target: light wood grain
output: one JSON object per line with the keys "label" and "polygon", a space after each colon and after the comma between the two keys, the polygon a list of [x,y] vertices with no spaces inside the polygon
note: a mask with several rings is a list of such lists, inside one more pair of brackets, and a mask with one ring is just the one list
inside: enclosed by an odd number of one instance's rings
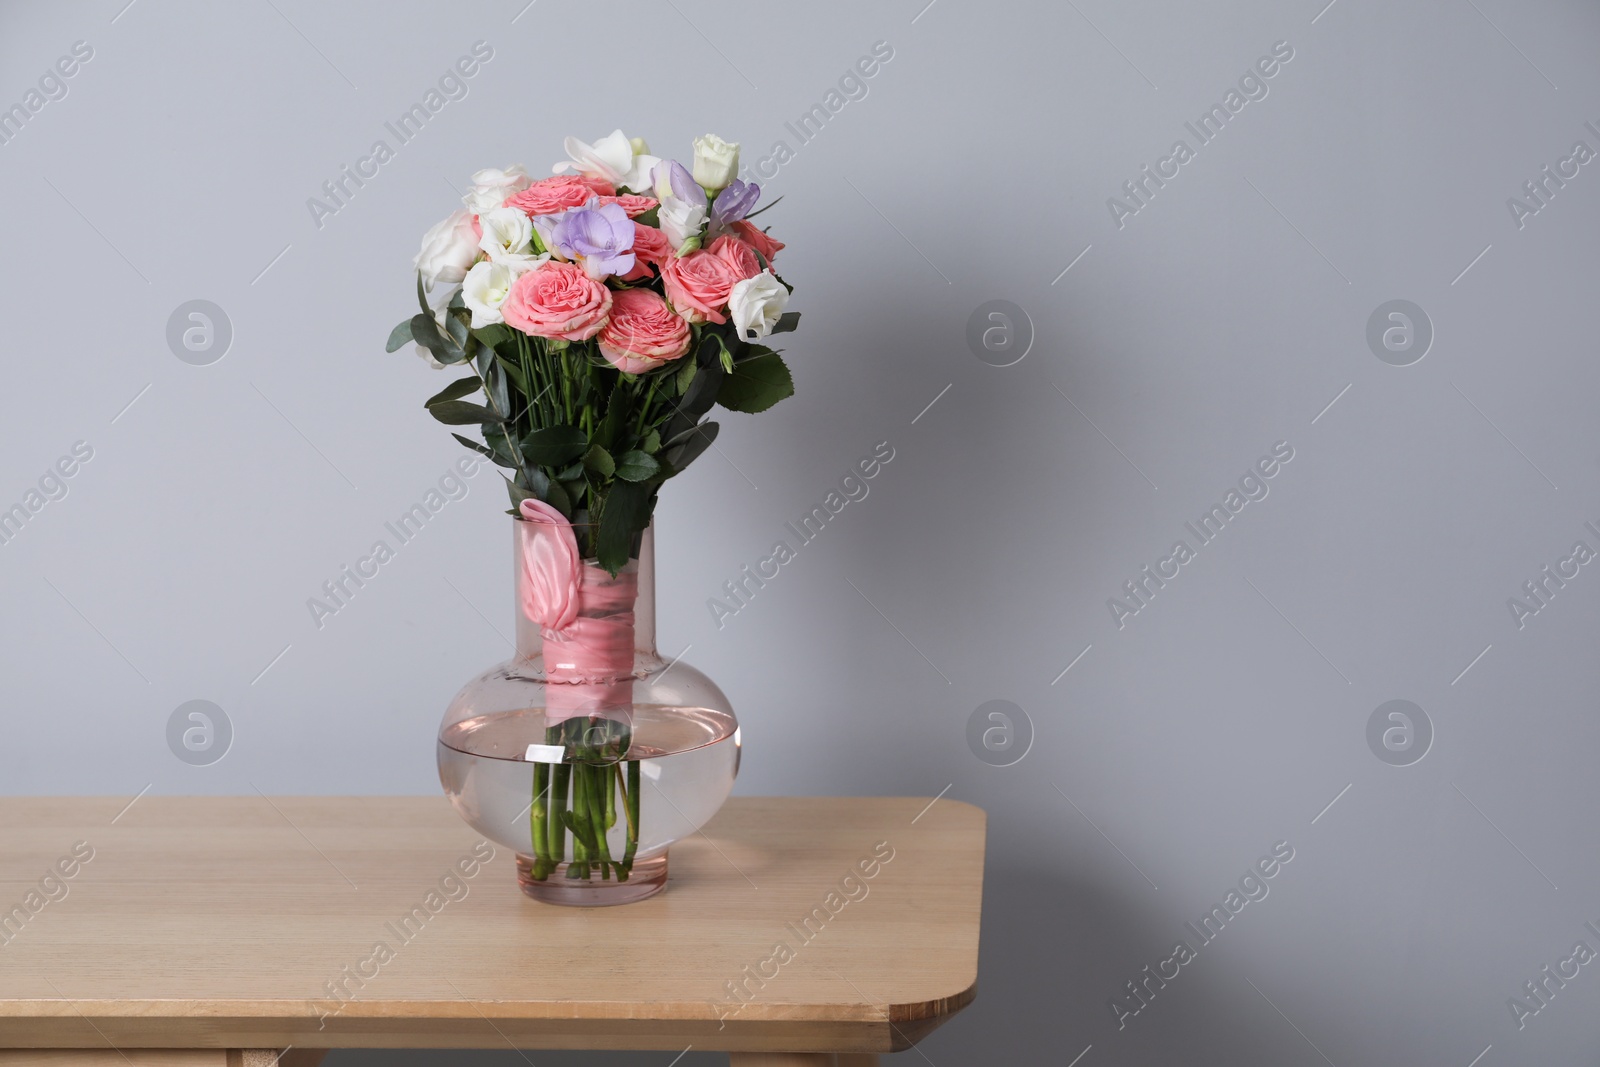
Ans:
{"label": "light wood grain", "polygon": [[[878,1052],[905,1048],[972,1000],[976,978],[985,824],[982,810],[947,799],[734,798],[701,834],[673,847],[669,890],[640,904],[604,909],[567,909],[538,904],[519,893],[505,849],[475,870],[470,861],[479,839],[441,798],[168,798],[146,796],[117,818],[127,798],[16,798],[0,805],[0,1004],[0,1042],[13,1047],[117,1048],[572,1048]],[[95,852],[31,918],[3,920],[79,840]]]}
{"label": "light wood grain", "polygon": [[0,1067],[147,1067],[318,1067],[326,1053],[320,1050],[290,1050],[280,1053],[275,1050],[258,1050],[201,1049],[189,1050],[159,1049],[52,1049],[0,1050]]}

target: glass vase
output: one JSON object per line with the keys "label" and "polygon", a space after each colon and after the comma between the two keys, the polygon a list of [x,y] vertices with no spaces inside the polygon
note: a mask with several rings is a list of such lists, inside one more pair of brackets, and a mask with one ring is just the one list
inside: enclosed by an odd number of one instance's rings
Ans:
{"label": "glass vase", "polygon": [[436,746],[441,783],[461,817],[486,838],[515,852],[518,880],[524,893],[546,903],[591,906],[637,902],[666,888],[668,846],[698,830],[720,808],[730,792],[741,760],[738,724],[727,698],[709,677],[680,660],[665,661],[656,650],[653,528],[644,531],[632,559],[613,577],[591,559],[582,561],[575,624],[559,634],[544,634],[528,614],[530,569],[523,561],[533,525],[518,517],[512,521],[517,614],[515,656],[475,677],[460,690],[444,715]]}

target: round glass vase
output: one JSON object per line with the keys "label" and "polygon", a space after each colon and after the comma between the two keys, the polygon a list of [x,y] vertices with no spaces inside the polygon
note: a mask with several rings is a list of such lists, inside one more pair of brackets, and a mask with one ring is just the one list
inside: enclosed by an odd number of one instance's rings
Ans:
{"label": "round glass vase", "polygon": [[574,627],[546,637],[526,613],[532,578],[524,556],[532,525],[517,517],[513,522],[517,616],[515,656],[468,681],[448,706],[438,734],[437,755],[441,783],[460,816],[483,836],[515,853],[518,878],[524,894],[546,903],[592,906],[637,902],[666,888],[668,846],[698,830],[720,808],[730,792],[740,764],[739,729],[731,705],[715,683],[685,662],[664,660],[656,651],[653,529],[645,530],[634,556],[614,578],[592,560],[583,560]]}

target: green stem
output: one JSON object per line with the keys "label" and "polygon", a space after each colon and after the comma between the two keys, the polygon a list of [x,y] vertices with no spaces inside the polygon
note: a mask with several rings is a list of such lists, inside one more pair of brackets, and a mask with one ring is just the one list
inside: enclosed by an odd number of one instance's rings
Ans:
{"label": "green stem", "polygon": [[553,865],[564,861],[566,852],[565,829],[565,811],[570,767],[564,763],[552,767],[551,772],[553,783],[549,804],[549,856]]}
{"label": "green stem", "polygon": [[530,809],[530,835],[535,857],[533,876],[536,880],[543,880],[548,876],[549,864],[546,823],[548,818],[545,798],[549,777],[549,765],[542,763],[535,763],[533,777],[533,797]]}
{"label": "green stem", "polygon": [[641,790],[640,761],[634,760],[628,762],[628,782],[626,804],[626,810],[628,821],[628,837],[626,850],[622,862],[624,869],[630,871],[639,842],[641,819],[640,796]]}
{"label": "green stem", "polygon": [[595,852],[599,859],[602,879],[607,879],[611,858],[606,833],[606,813],[607,802],[603,794],[611,779],[608,767],[589,766],[586,777],[590,788],[589,815]]}

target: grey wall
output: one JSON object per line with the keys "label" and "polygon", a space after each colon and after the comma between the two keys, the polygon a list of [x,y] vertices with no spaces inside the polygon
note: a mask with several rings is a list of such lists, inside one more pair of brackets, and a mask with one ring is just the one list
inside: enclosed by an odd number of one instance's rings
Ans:
{"label": "grey wall", "polygon": [[[0,7],[0,104],[10,105],[79,40],[94,56],[0,153],[0,272],[7,330],[0,442],[0,502],[9,507],[80,440],[94,455],[0,552],[6,721],[0,787],[12,793],[432,793],[436,717],[460,681],[503,654],[511,615],[502,492],[486,473],[320,630],[305,602],[445,472],[460,450],[418,407],[442,379],[382,339],[411,308],[409,257],[474,168],[558,159],[562,136],[625,128],[673,155],[708,128],[744,142],[752,163],[783,139],[794,153],[768,183],[804,328],[788,347],[799,394],[765,417],[727,417],[720,448],[665,494],[658,521],[663,644],[720,680],[746,723],[743,793],[945,794],[986,807],[991,829],[980,1000],[924,1046],[931,1063],[1232,1064],[1553,1064],[1600,1056],[1600,967],[1582,967],[1536,1012],[1522,985],[1600,938],[1595,702],[1600,567],[1586,566],[1520,620],[1507,602],[1582,542],[1600,551],[1593,315],[1600,162],[1582,166],[1539,206],[1521,187],[1600,138],[1599,15],[1591,4],[1494,0],[1160,3],[749,3],[647,0],[598,6],[517,0],[446,4],[98,2]],[[896,457],[814,544],[720,629],[706,603],[881,440]],[[311,198],[480,38],[495,59],[335,216],[312,223]],[[1279,841],[1294,855],[1140,1013],[1117,1020],[1107,1001],[1173,947]],[[224,761],[189,767],[167,749],[168,716],[194,698],[222,707],[235,733]],[[195,298],[220,305],[234,331],[226,357],[204,367],[179,361],[165,339],[173,310]],[[786,130],[879,40],[894,56],[809,144]],[[1185,529],[1281,441],[1294,452],[1209,545]],[[1294,53],[1207,145],[1187,129],[1280,41]],[[1133,615],[1106,603],[1184,539],[1195,554]],[[1134,213],[1107,204],[1182,138],[1195,153]],[[969,349],[968,320],[992,299],[1015,304],[1011,354]],[[1392,299],[1420,306],[1408,351],[1368,345],[1368,320]],[[1011,748],[968,744],[970,718],[989,700],[1011,701]],[[1409,729],[1379,707],[1410,700]]]}

